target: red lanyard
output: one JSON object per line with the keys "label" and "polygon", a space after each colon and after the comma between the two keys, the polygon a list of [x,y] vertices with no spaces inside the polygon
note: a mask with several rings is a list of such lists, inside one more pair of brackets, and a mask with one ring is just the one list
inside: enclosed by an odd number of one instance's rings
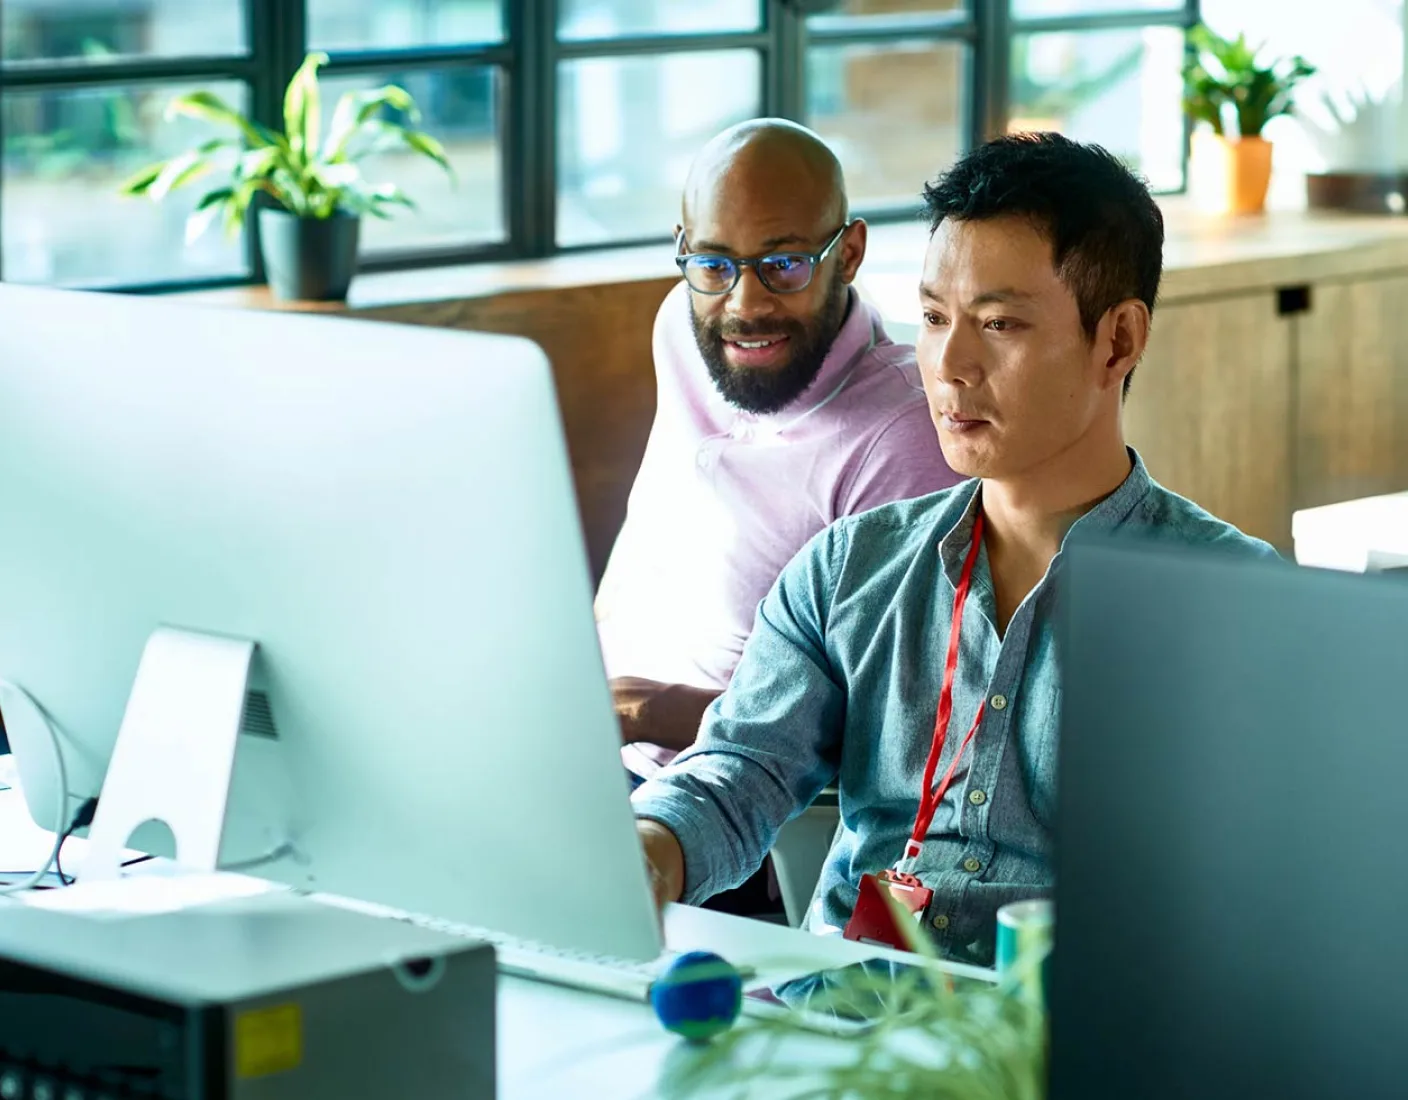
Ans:
{"label": "red lanyard", "polygon": [[906,844],[903,863],[917,859],[935,814],[951,783],[958,764],[976,733],[983,717],[985,700],[980,703],[972,725],[937,787],[933,786],[935,774],[945,745],[953,708],[953,683],[957,668],[963,613],[971,585],[972,572],[982,543],[983,515],[980,509],[975,518],[971,543],[955,593],[953,613],[944,672],[931,748],[926,764],[920,801],[911,837]]}

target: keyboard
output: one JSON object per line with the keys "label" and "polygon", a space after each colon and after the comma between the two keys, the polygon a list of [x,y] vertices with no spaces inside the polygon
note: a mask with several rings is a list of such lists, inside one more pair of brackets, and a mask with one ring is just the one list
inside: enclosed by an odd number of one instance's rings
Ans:
{"label": "keyboard", "polygon": [[667,951],[653,960],[641,961],[562,948],[513,936],[502,932],[336,896],[318,894],[313,896],[323,902],[385,918],[404,921],[436,932],[490,943],[495,949],[497,967],[502,973],[637,1001],[648,1000],[651,984],[677,956],[677,952]]}

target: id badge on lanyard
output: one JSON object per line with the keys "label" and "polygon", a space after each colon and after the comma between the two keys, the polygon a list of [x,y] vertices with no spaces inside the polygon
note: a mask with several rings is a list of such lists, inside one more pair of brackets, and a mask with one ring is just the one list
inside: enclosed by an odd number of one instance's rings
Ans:
{"label": "id badge on lanyard", "polygon": [[944,775],[935,787],[934,780],[945,745],[953,708],[953,683],[956,672],[963,612],[982,538],[983,518],[980,510],[975,519],[972,540],[956,590],[948,647],[932,742],[926,765],[916,819],[902,857],[893,868],[862,876],[857,903],[843,933],[846,939],[909,950],[913,932],[906,927],[910,921],[921,927],[934,894],[913,873],[935,813],[951,784],[959,762],[976,734],[983,716],[984,703],[980,703],[973,723]]}

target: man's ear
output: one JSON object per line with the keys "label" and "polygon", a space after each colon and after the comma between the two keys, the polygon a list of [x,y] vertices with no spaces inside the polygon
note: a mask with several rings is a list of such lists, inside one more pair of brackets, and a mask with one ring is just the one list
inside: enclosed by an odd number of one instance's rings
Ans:
{"label": "man's ear", "polygon": [[868,238],[868,227],[864,220],[855,218],[838,244],[840,273],[843,282],[848,284],[854,281],[865,256]]}
{"label": "man's ear", "polygon": [[1122,389],[1126,378],[1138,364],[1146,349],[1150,332],[1151,316],[1147,304],[1137,299],[1130,299],[1119,303],[1110,309],[1101,321],[1098,344],[1104,355],[1102,385],[1109,388]]}

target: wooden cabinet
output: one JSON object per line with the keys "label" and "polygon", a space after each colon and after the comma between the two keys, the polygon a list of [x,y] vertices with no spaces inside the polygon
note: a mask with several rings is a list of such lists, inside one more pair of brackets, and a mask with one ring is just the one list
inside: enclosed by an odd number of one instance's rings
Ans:
{"label": "wooden cabinet", "polygon": [[1281,546],[1289,544],[1292,488],[1291,438],[1286,428],[1292,403],[1291,320],[1278,314],[1273,293],[1262,291],[1202,302],[1178,303],[1155,309],[1149,349],[1135,374],[1125,409],[1126,438],[1141,454],[1152,476],[1166,487],[1185,496],[1243,530]]}
{"label": "wooden cabinet", "polygon": [[1294,507],[1310,507],[1408,489],[1408,277],[1407,273],[1319,284],[1312,288],[1311,309],[1296,316],[1296,487]]}
{"label": "wooden cabinet", "polygon": [[[1156,310],[1149,349],[1136,375],[1125,413],[1126,433],[1158,481],[1246,531],[1290,552],[1293,510],[1408,489],[1408,272],[1378,272],[1285,286],[1269,285],[1216,297],[1173,302]],[[1284,315],[1280,303],[1283,289],[1300,302]]]}

